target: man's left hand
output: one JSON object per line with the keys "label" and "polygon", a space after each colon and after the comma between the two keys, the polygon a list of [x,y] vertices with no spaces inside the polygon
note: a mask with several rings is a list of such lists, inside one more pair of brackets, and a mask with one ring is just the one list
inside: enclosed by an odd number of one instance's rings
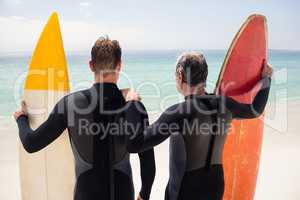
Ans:
{"label": "man's left hand", "polygon": [[266,77],[271,78],[273,73],[273,71],[272,66],[268,63],[267,62],[265,59],[263,64],[264,66],[263,65],[262,77],[264,78]]}

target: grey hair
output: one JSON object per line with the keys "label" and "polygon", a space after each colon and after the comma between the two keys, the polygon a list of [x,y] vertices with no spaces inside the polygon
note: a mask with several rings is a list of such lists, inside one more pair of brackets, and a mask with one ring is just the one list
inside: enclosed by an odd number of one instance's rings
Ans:
{"label": "grey hair", "polygon": [[208,67],[204,56],[202,53],[192,52],[183,52],[178,58],[176,64],[176,72],[178,72],[182,73],[183,79],[189,86],[192,86],[200,84],[205,84],[206,82],[207,77],[208,73]]}

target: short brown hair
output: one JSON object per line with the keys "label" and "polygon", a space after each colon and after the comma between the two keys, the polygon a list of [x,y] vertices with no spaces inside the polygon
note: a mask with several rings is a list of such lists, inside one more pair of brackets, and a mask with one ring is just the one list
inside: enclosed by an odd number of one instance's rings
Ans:
{"label": "short brown hair", "polygon": [[199,53],[191,52],[193,53],[183,53],[179,58],[176,65],[176,70],[177,72],[181,72],[183,77],[183,81],[187,83],[190,86],[194,86],[200,84],[205,84],[206,82],[207,77],[208,73],[208,66],[205,58],[203,54]]}
{"label": "short brown hair", "polygon": [[93,65],[96,72],[107,71],[111,71],[116,69],[117,64],[121,62],[121,55],[122,53],[121,48],[118,41],[116,40],[111,40],[107,37],[100,37],[95,43],[91,51],[91,60]]}

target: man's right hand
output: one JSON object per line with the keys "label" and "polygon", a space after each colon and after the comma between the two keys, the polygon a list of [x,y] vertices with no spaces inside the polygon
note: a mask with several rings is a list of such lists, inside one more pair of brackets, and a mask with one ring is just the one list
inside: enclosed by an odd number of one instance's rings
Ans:
{"label": "man's right hand", "polygon": [[138,200],[143,200],[140,195],[139,195],[137,199]]}

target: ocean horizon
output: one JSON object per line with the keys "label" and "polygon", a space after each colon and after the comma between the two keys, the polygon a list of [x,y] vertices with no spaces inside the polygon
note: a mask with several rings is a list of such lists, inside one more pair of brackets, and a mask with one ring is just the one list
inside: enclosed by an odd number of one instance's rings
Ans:
{"label": "ocean horizon", "polygon": [[[182,98],[176,91],[174,74],[176,59],[183,52],[192,51],[201,52],[205,55],[209,68],[209,73],[207,85],[207,91],[212,93],[223,62],[228,50],[213,50],[209,49],[199,50],[123,50],[123,64],[122,73],[118,84],[119,88],[123,88],[134,87],[142,95],[142,100],[145,104],[149,112],[157,113],[161,112],[172,104],[180,102]],[[0,117],[10,117],[12,113],[19,105],[19,101],[22,96],[23,84],[31,57],[31,52],[9,52],[5,53],[0,53]],[[300,50],[269,50],[269,63],[273,65],[274,71],[274,78],[270,98],[271,101],[278,100],[296,100],[300,99],[300,93],[299,89],[300,81],[298,77],[300,76]],[[77,52],[66,52],[70,80],[71,92],[89,88],[93,83],[93,74],[89,71],[88,62],[90,58],[89,51],[79,51]]]}

